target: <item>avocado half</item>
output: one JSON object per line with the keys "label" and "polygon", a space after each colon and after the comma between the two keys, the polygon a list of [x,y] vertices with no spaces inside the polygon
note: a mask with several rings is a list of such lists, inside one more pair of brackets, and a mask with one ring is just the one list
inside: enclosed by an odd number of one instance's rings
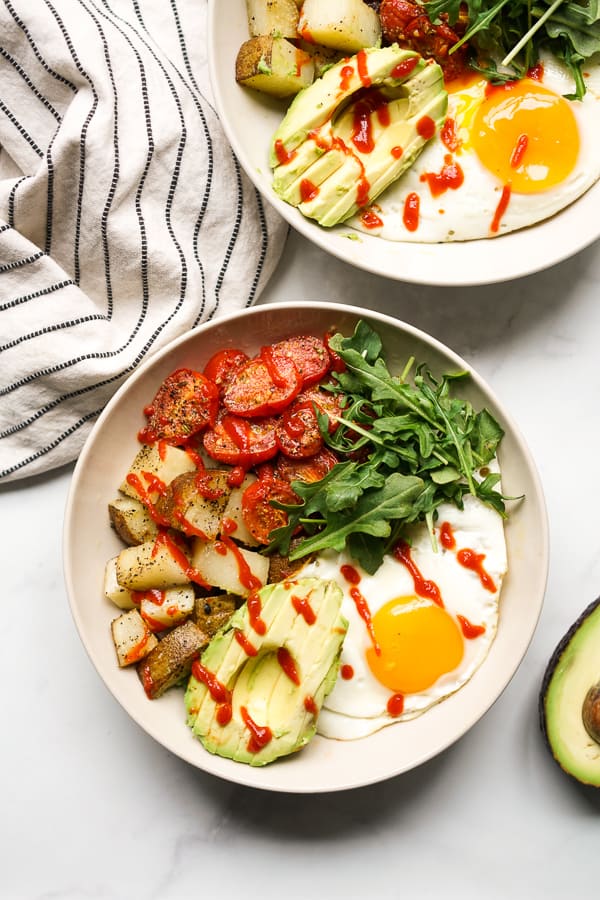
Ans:
{"label": "avocado half", "polygon": [[586,608],[560,641],[551,657],[542,680],[539,707],[541,729],[554,758],[564,771],[583,784],[600,787],[600,597]]}

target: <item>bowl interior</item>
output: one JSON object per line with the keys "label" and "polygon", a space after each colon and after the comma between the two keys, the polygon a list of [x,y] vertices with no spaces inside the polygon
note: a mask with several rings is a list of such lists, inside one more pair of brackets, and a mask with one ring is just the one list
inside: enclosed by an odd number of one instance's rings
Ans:
{"label": "bowl interior", "polygon": [[223,15],[223,5],[217,0],[209,0],[209,59],[211,80],[218,113],[228,138],[242,166],[257,188],[295,229],[324,250],[343,260],[368,271],[402,281],[433,285],[468,285],[501,282],[539,271],[570,257],[600,236],[600,217],[595,213],[600,199],[600,182],[567,208],[544,222],[497,238],[473,241],[435,244],[390,242],[352,230],[342,224],[328,230],[307,219],[294,208],[280,200],[272,190],[268,156],[270,140],[282,118],[283,104],[235,83],[235,61],[239,47],[248,37],[245,0],[233,0],[227,6],[227,16]]}
{"label": "bowl interior", "polygon": [[338,304],[284,303],[254,309],[206,324],[173,342],[141,367],[116,394],[96,424],[76,465],[66,511],[64,539],[65,576],[75,622],[91,659],[108,688],[136,722],[165,747],[194,766],[234,782],[277,791],[310,792],[346,789],[379,781],[413,768],[453,743],[486,712],[510,680],[527,649],[541,611],[547,572],[547,527],[544,500],[534,464],[514,424],[476,372],[460,392],[478,407],[487,406],[507,431],[501,447],[503,486],[509,496],[525,495],[525,501],[514,506],[506,527],[509,570],[502,592],[499,628],[489,655],[475,675],[462,689],[417,719],[391,726],[363,740],[343,742],[316,737],[302,752],[263,768],[254,768],[214,756],[205,751],[186,726],[182,691],[174,688],[157,701],[147,701],[135,671],[118,670],[109,623],[119,612],[101,594],[105,563],[123,547],[109,525],[106,510],[139,446],[136,435],[144,420],[142,411],[165,376],[180,365],[201,368],[215,350],[233,345],[253,354],[264,344],[297,333],[322,335],[333,328],[349,335],[360,317],[366,320],[382,335],[391,371],[400,371],[410,354],[427,363],[435,374],[471,368],[460,357],[414,328],[389,317]]}

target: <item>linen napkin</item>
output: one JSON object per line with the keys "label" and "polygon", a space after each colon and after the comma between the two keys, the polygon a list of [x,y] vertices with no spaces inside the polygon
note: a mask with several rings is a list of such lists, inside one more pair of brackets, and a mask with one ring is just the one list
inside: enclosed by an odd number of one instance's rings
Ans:
{"label": "linen napkin", "polygon": [[174,337],[215,316],[251,305],[258,297],[280,256],[287,228],[246,179],[225,138],[211,102],[207,68],[206,0],[0,0],[0,480],[8,481],[49,470],[75,458],[100,411],[117,388],[142,360]]}

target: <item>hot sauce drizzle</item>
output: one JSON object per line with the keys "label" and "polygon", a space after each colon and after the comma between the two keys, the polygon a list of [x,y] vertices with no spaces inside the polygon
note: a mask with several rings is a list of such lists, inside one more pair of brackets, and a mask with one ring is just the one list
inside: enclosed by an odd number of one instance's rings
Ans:
{"label": "hot sauce drizzle", "polygon": [[362,83],[364,87],[369,87],[371,84],[371,79],[368,70],[367,59],[367,55],[364,49],[360,49],[357,55],[357,70]]}
{"label": "hot sauce drizzle", "polygon": [[439,173],[425,173],[420,176],[420,181],[428,183],[432,197],[436,197],[448,190],[456,190],[464,183],[464,174],[459,164],[455,162],[450,154],[447,154],[444,159],[444,165]]}
{"label": "hot sauce drizzle", "polygon": [[249,618],[249,623],[252,628],[257,634],[262,635],[266,634],[266,624],[261,617],[261,612],[262,610],[260,597],[256,591],[253,589],[247,599],[247,606]]}
{"label": "hot sauce drizzle", "polygon": [[318,714],[318,708],[314,699],[311,695],[307,695],[304,699],[304,706],[306,711],[310,714],[316,717]]}
{"label": "hot sauce drizzle", "polygon": [[250,738],[247,744],[247,748],[249,752],[256,753],[265,747],[272,739],[272,732],[268,726],[260,726],[256,724],[250,716],[246,707],[240,706],[240,713],[245,724],[250,733]]}
{"label": "hot sauce drizzle", "polygon": [[351,79],[354,74],[354,67],[350,65],[346,65],[342,67],[340,74],[340,91],[345,92],[349,89]]}
{"label": "hot sauce drizzle", "polygon": [[451,152],[455,152],[460,149],[462,143],[458,135],[456,122],[453,118],[449,117],[445,120],[440,133],[440,138],[447,149]]}
{"label": "hot sauce drizzle", "polygon": [[277,653],[277,657],[279,665],[290,680],[296,685],[300,685],[300,678],[293,658],[288,649],[284,647],[279,647]]}
{"label": "hot sauce drizzle", "polygon": [[307,625],[313,625],[316,621],[316,614],[310,605],[308,597],[299,597],[296,595],[292,595],[291,600],[293,606],[296,612],[300,615],[302,615]]}
{"label": "hot sauce drizzle", "polygon": [[456,545],[456,541],[453,532],[452,527],[449,522],[445,521],[440,525],[440,541],[443,547],[448,550],[454,549]]}
{"label": "hot sauce drizzle", "polygon": [[[141,501],[146,507],[151,517],[156,524],[168,527],[170,523],[167,519],[158,512],[150,495],[152,491],[163,495],[167,488],[158,478],[150,473],[141,472],[143,478],[149,482],[148,487],[145,486],[138,475],[134,473],[129,473],[126,477],[126,481],[137,493]],[[158,490],[158,485],[162,486],[163,490]]]}
{"label": "hot sauce drizzle", "polygon": [[319,195],[319,187],[311,182],[310,180],[305,178],[300,181],[300,193],[301,201],[305,203],[313,200]]}
{"label": "hot sauce drizzle", "polygon": [[403,221],[404,225],[408,231],[413,232],[417,230],[419,223],[419,209],[420,203],[418,194],[412,192],[407,195],[404,203],[403,216]]}
{"label": "hot sauce drizzle", "polygon": [[463,635],[466,639],[474,639],[485,632],[485,626],[472,624],[467,618],[457,613],[457,618],[460,624]]}
{"label": "hot sauce drizzle", "polygon": [[387,702],[387,710],[390,716],[397,717],[403,713],[404,707],[404,695],[397,693],[390,696]]}
{"label": "hot sauce drizzle", "polygon": [[372,208],[363,210],[360,216],[360,220],[365,227],[369,229],[375,229],[383,226],[383,222],[379,216],[375,212]]}
{"label": "hot sauce drizzle", "polygon": [[510,157],[510,164],[511,168],[518,169],[522,161],[528,145],[528,136],[525,134],[520,134]]}
{"label": "hot sauce drizzle", "polygon": [[354,676],[354,671],[353,667],[349,664],[343,664],[340,669],[340,673],[341,677],[345,680],[351,680]]}
{"label": "hot sauce drizzle", "polygon": [[280,165],[284,165],[292,161],[297,154],[297,149],[287,151],[281,139],[277,139],[275,142],[274,147],[275,154]]}
{"label": "hot sauce drizzle", "polygon": [[355,604],[358,613],[365,623],[370,638],[376,655],[381,655],[381,649],[377,641],[374,630],[370,609],[366,599],[358,588],[361,579],[360,575],[353,565],[344,564],[340,567],[340,571],[345,580],[351,585],[349,593]]}
{"label": "hot sauce drizzle", "polygon": [[432,601],[442,608],[444,605],[439,588],[434,581],[425,579],[412,558],[409,545],[405,541],[400,541],[395,546],[393,550],[394,557],[405,566],[412,577],[416,594]]}
{"label": "hot sauce drizzle", "polygon": [[419,135],[426,140],[431,139],[435,133],[435,121],[430,117],[426,115],[418,119],[416,127]]}
{"label": "hot sauce drizzle", "polygon": [[241,647],[248,656],[252,657],[256,656],[258,652],[255,646],[251,643],[243,632],[238,629],[234,629],[234,636],[236,640]]}
{"label": "hot sauce drizzle", "polygon": [[511,185],[505,185],[502,190],[501,196],[490,227],[490,231],[493,233],[498,233],[502,217],[506,211],[510,200],[511,192]]}
{"label": "hot sauce drizzle", "polygon": [[409,75],[413,71],[419,60],[419,55],[414,55],[416,56],[405,59],[396,65],[390,73],[393,78],[403,78]]}
{"label": "hot sauce drizzle", "polygon": [[232,714],[231,697],[231,693],[216,677],[212,672],[202,665],[199,660],[195,660],[192,664],[192,674],[196,680],[202,683],[206,686],[211,697],[217,705],[216,714],[217,720],[220,725],[226,725],[231,719]]}
{"label": "hot sauce drizzle", "polygon": [[483,566],[483,561],[485,558],[485,554],[478,554],[470,548],[463,548],[457,552],[456,556],[459,563],[464,567],[477,573],[481,582],[482,586],[492,593],[496,592],[496,587],[494,582]]}

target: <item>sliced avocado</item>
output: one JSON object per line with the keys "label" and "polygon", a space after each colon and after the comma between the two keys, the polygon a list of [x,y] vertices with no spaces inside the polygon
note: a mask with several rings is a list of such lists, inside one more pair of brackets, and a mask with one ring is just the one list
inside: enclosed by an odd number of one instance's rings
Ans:
{"label": "sliced avocado", "polygon": [[[256,597],[237,610],[224,628],[216,635],[193,668],[185,697],[188,726],[211,753],[256,766],[263,765],[302,748],[315,734],[318,714],[336,679],[340,653],[348,624],[341,614],[342,591],[335,582],[314,578],[299,578],[263,587],[257,594],[260,613],[258,620]],[[258,744],[255,736],[254,725],[260,730]]]}
{"label": "sliced avocado", "polygon": [[596,731],[600,718],[600,604],[599,598],[588,606],[558,644],[548,664],[541,687],[539,708],[541,728],[550,749],[557,763],[569,774],[582,783],[600,787],[600,734]]}
{"label": "sliced avocado", "polygon": [[[310,86],[297,95],[272,140],[270,162],[274,171],[273,188],[281,198],[321,224],[328,227],[349,218],[360,208],[372,202],[394,181],[411,166],[428,141],[442,124],[447,110],[447,95],[440,66],[396,45],[383,48],[371,48],[330,68]],[[365,141],[365,128],[369,139]]]}

